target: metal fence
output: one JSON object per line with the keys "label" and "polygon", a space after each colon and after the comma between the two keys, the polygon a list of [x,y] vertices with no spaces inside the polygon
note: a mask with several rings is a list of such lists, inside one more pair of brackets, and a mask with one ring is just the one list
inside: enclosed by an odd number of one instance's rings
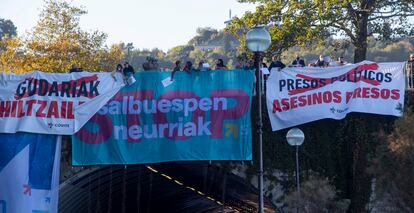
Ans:
{"label": "metal fence", "polygon": [[407,62],[406,65],[405,69],[406,77],[406,90],[414,90],[414,62]]}
{"label": "metal fence", "polygon": [[[406,87],[405,89],[414,91],[414,61],[407,61],[405,66],[405,70],[403,71],[405,75]],[[264,95],[266,90],[266,79],[268,78],[262,78],[262,95]],[[253,95],[254,97],[256,93],[256,89],[254,89],[253,91]],[[256,88],[256,87],[257,86],[253,87]],[[256,80],[255,81],[256,83]]]}

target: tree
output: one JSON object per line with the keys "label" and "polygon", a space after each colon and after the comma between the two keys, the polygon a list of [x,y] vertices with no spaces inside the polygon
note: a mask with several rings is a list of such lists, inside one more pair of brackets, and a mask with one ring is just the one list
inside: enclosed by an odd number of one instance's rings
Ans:
{"label": "tree", "polygon": [[7,35],[9,37],[13,37],[17,35],[17,31],[15,26],[11,20],[7,20],[7,19],[0,18],[0,40],[5,36]]}
{"label": "tree", "polygon": [[2,59],[12,58],[6,54],[12,54],[15,60],[11,61],[1,60],[0,62],[3,68],[17,72],[21,72],[33,70],[39,70],[47,72],[66,72],[72,64],[76,64],[85,70],[90,71],[101,71],[114,68],[117,61],[122,59],[122,51],[119,51],[119,47],[115,45],[110,49],[105,47],[106,34],[98,31],[90,32],[83,31],[80,27],[79,22],[80,16],[87,13],[83,8],[74,6],[64,1],[47,0],[36,25],[29,34],[15,42],[4,41],[4,44],[14,44],[14,46],[5,46],[9,51],[2,53]]}
{"label": "tree", "polygon": [[29,70],[31,70],[31,69],[30,65],[29,67],[27,61],[30,61],[29,57],[26,57],[26,55],[22,50],[22,43],[20,39],[16,37],[12,38],[7,38],[7,37],[1,40],[0,41],[0,46],[2,49],[0,56],[0,70],[8,72],[13,71],[19,73]]}
{"label": "tree", "polygon": [[[292,47],[287,50],[283,51],[282,56],[282,60],[285,62],[290,62],[295,59],[295,54],[300,53],[301,55],[307,63],[312,63],[318,58],[320,54],[332,57],[330,58],[335,59],[341,55],[347,62],[352,62],[354,47],[347,40],[339,38],[335,39],[330,38],[325,40],[323,45],[316,44],[308,46],[303,47],[299,46]],[[379,62],[389,62],[402,61],[406,59],[414,50],[414,41],[409,41],[413,39],[406,38],[397,40],[392,42],[379,40],[369,36],[368,41],[368,45],[367,60]]]}
{"label": "tree", "polygon": [[301,211],[298,212],[310,213],[315,212],[341,212],[345,213],[349,205],[349,200],[344,199],[342,200],[338,200],[335,187],[330,184],[328,179],[319,176],[313,173],[302,185],[300,191],[300,201],[295,187],[294,187],[284,200],[287,205],[287,212],[295,212],[297,208]]}
{"label": "tree", "polygon": [[[390,39],[399,37],[403,35],[414,35],[414,26],[408,23],[408,17],[414,16],[414,1],[410,0],[391,0],[387,1],[379,0],[305,0],[301,1],[293,0],[240,0],[240,2],[254,2],[259,4],[254,13],[248,12],[240,19],[235,19],[229,29],[235,32],[236,29],[244,28],[247,29],[255,25],[265,25],[272,24],[269,28],[273,41],[270,51],[282,50],[297,44],[308,44],[310,40],[319,39],[324,39],[331,35],[335,35],[339,34],[348,38],[355,47],[354,56],[354,62],[359,62],[365,60],[367,51],[367,38],[372,35],[380,39]],[[280,28],[278,22],[283,22]]]}
{"label": "tree", "polygon": [[218,31],[215,29],[208,27],[206,28],[199,28],[196,30],[197,34],[196,36],[191,39],[188,43],[191,45],[200,45],[204,44],[209,41],[214,34],[218,34]]}
{"label": "tree", "polygon": [[320,38],[323,33],[320,27],[311,27],[317,15],[315,11],[308,9],[313,7],[313,2],[309,0],[299,2],[294,0],[286,1],[279,0],[275,1],[265,0],[260,1],[254,0],[243,0],[239,2],[251,2],[260,3],[256,8],[256,12],[246,12],[242,18],[235,17],[232,21],[231,25],[227,27],[227,31],[230,31],[240,42],[242,49],[246,50],[245,36],[248,30],[257,25],[268,25],[268,30],[273,41],[268,50],[268,54],[279,53],[291,47],[301,44],[310,45],[312,40],[313,41]]}
{"label": "tree", "polygon": [[414,143],[413,139],[414,135],[414,113],[407,107],[402,118],[398,119],[395,123],[395,127],[392,133],[388,134],[382,132],[379,136],[379,141],[380,145],[377,147],[377,151],[370,171],[374,174],[377,179],[377,192],[379,199],[389,197],[388,203],[397,208],[402,212],[411,212],[414,208],[414,185],[413,181],[414,177]]}
{"label": "tree", "polygon": [[190,52],[194,50],[194,46],[190,45],[181,45],[172,48],[169,50],[168,51],[168,59],[171,61],[181,60],[182,62],[185,61],[189,60],[190,58],[189,59]]}

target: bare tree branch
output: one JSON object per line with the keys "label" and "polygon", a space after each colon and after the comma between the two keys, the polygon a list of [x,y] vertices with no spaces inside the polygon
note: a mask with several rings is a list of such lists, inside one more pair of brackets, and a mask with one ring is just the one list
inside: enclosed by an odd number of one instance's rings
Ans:
{"label": "bare tree branch", "polygon": [[352,32],[352,30],[351,30],[347,27],[346,26],[335,23],[333,24],[332,25],[332,26],[339,29],[343,31],[350,37],[352,41],[356,41],[356,37],[355,36]]}

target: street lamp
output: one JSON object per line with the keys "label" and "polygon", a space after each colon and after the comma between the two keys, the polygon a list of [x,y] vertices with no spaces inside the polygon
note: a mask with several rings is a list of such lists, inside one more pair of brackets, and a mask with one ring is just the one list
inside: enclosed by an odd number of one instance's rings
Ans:
{"label": "street lamp", "polygon": [[256,92],[258,99],[258,113],[257,132],[259,139],[259,169],[258,173],[259,179],[258,177],[259,195],[259,213],[262,213],[264,208],[263,193],[263,158],[262,135],[263,134],[262,127],[263,126],[262,119],[262,114],[261,83],[261,79],[262,75],[260,73],[260,68],[261,56],[263,52],[267,50],[271,42],[271,38],[269,32],[262,25],[257,27],[253,27],[246,35],[246,39],[247,47],[250,51],[254,52],[255,57],[256,81]]}
{"label": "street lamp", "polygon": [[[297,196],[298,203],[300,203],[300,190],[299,171],[299,160],[298,153],[299,147],[302,143],[303,144],[305,137],[303,132],[298,128],[293,128],[289,130],[286,136],[287,142],[292,146],[296,146],[296,174],[297,194],[298,198]],[[297,212],[298,210],[299,206],[298,208],[297,206]]]}

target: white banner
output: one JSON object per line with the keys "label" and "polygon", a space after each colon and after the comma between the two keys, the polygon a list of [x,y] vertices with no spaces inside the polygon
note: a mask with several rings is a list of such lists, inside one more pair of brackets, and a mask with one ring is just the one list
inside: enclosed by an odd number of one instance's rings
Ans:
{"label": "white banner", "polygon": [[61,142],[61,136],[24,133],[17,133],[15,134],[0,134],[0,206],[0,213],[30,213],[39,212],[56,213],[58,209],[58,203],[60,164]]}
{"label": "white banner", "polygon": [[279,72],[272,72],[267,81],[267,106],[273,132],[282,129],[325,118],[342,119],[350,112],[357,112],[378,114],[385,115],[402,116],[402,112],[404,101],[405,86],[404,73],[404,63],[378,63],[365,61],[357,64],[326,68],[315,68],[311,67],[299,68],[286,68]]}
{"label": "white banner", "polygon": [[124,84],[122,78],[121,74],[114,76],[109,73],[96,73],[82,72],[67,74],[50,74],[37,71],[20,75],[0,73],[0,133],[14,133],[20,131],[37,133],[67,135],[71,135],[78,131],[106,102],[115,95]]}

